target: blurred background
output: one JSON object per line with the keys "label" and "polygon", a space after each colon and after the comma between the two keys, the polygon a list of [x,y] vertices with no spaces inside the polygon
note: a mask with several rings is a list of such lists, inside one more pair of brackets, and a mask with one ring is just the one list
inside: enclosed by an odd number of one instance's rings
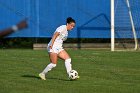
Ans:
{"label": "blurred background", "polygon": [[[69,39],[65,42],[70,43],[108,43],[106,47],[110,47],[110,41],[111,35],[110,31],[111,19],[110,9],[111,11],[110,4],[110,0],[9,0],[0,0],[0,30],[4,29],[13,25],[24,19],[28,19],[28,23],[29,25],[28,29],[24,29],[24,31],[20,31],[12,34],[6,37],[1,39],[0,44],[1,42],[1,47],[6,46],[6,45],[13,46],[12,43],[15,46],[19,44],[20,45],[30,47],[35,43],[48,43],[55,30],[57,27],[66,23],[66,19],[67,17],[71,17],[75,19],[76,21],[76,26],[73,30],[73,31],[69,32]],[[124,0],[115,0],[118,1],[114,4],[119,8],[120,8],[121,5],[121,9],[118,9],[117,8],[116,14],[120,14],[122,9],[128,11],[125,1],[124,3]],[[129,0],[131,4],[131,1],[133,5],[131,10],[138,10],[139,1],[135,2],[136,3],[132,2],[133,0]],[[139,26],[139,21],[138,16],[137,14],[134,18],[135,23],[138,23],[135,25]],[[122,38],[125,33],[119,33],[121,34],[117,34],[117,38]],[[137,33],[139,39],[140,36],[139,29],[137,26],[138,34]],[[115,18],[122,19],[125,17],[118,16]],[[132,37],[132,33],[130,36],[129,34],[125,37],[129,38]],[[128,17],[128,12],[127,13],[127,17],[126,15],[124,16],[130,20]],[[123,24],[118,23],[120,24],[116,26],[122,26]],[[137,11],[132,11],[134,15]]]}

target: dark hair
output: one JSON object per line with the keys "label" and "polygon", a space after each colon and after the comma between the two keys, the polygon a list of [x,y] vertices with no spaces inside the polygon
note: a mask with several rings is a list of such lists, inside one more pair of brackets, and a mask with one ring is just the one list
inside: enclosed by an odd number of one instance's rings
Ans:
{"label": "dark hair", "polygon": [[69,23],[67,24],[74,22],[72,23],[76,23],[74,19],[72,17],[68,17],[66,21],[66,23]]}

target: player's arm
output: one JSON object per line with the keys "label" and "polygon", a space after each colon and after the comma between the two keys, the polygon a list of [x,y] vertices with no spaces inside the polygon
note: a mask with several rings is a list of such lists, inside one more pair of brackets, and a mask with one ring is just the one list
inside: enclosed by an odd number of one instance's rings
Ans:
{"label": "player's arm", "polygon": [[52,48],[55,40],[59,35],[61,33],[57,32],[55,34],[54,32],[54,36],[53,34],[51,45],[49,46],[52,50]]}
{"label": "player's arm", "polygon": [[3,30],[1,31],[0,32],[0,37],[4,37],[12,33],[25,28],[27,27],[27,22],[28,21],[24,20],[18,23],[18,24],[11,27]]}

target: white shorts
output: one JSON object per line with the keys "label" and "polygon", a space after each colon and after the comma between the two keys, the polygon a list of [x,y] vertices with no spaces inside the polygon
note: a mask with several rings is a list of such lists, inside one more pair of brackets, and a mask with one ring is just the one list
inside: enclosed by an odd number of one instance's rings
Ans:
{"label": "white shorts", "polygon": [[52,49],[51,50],[48,46],[47,49],[49,53],[50,53],[50,52],[59,54],[60,52],[64,50],[63,47],[54,47],[54,45]]}

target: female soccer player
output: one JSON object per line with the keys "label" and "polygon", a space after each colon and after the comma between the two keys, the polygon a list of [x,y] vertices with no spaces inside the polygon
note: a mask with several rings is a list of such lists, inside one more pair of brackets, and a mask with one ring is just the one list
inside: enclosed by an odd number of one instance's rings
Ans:
{"label": "female soccer player", "polygon": [[39,75],[39,76],[42,80],[46,80],[45,76],[48,72],[52,70],[52,68],[56,67],[57,63],[57,61],[58,57],[65,61],[65,65],[68,75],[71,70],[72,70],[71,59],[68,53],[63,49],[62,44],[63,46],[63,41],[65,41],[66,40],[68,35],[68,31],[72,30],[75,26],[75,22],[76,23],[74,19],[70,17],[68,17],[66,21],[66,25],[61,25],[63,26],[58,27],[54,33],[54,34],[51,40],[48,45],[48,50],[50,61],[50,62],[47,66]]}

